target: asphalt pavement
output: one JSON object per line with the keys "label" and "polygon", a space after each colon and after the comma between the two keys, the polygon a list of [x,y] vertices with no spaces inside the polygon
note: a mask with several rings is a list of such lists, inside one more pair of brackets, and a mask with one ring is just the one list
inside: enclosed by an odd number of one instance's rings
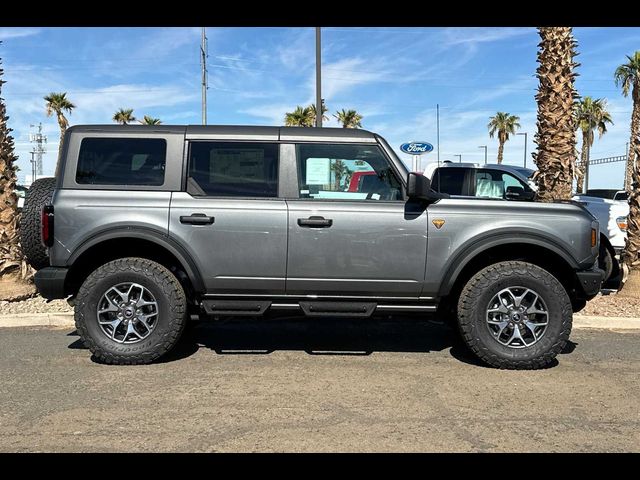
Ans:
{"label": "asphalt pavement", "polygon": [[177,348],[163,362],[146,366],[110,366],[94,363],[72,328],[0,328],[0,451],[91,452],[147,451],[246,452],[399,452],[527,452],[531,451],[594,452],[640,451],[640,331],[573,330],[570,343],[552,367],[536,371],[501,371],[478,364],[446,326],[411,320],[360,321],[292,319],[201,324],[190,328]]}

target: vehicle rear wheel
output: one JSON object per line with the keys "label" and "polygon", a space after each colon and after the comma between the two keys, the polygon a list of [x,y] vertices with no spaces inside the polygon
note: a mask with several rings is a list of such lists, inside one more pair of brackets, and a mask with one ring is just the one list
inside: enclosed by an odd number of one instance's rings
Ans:
{"label": "vehicle rear wheel", "polygon": [[112,261],[96,269],[83,283],[76,297],[75,312],[76,329],[85,344],[99,361],[110,364],[145,364],[153,362],[171,350],[179,340],[187,322],[187,304],[184,290],[175,276],[163,266],[153,261],[141,258],[131,257]]}
{"label": "vehicle rear wheel", "polygon": [[41,235],[41,211],[42,207],[50,203],[52,199],[56,183],[56,179],[52,177],[35,180],[26,193],[25,200],[20,219],[20,239],[22,251],[26,258],[28,263],[36,270],[49,266],[49,258],[47,248],[42,244]]}
{"label": "vehicle rear wheel", "polygon": [[466,344],[481,360],[495,367],[510,369],[533,369],[545,367],[562,351],[570,335],[572,323],[572,304],[563,286],[553,275],[536,265],[519,261],[508,261],[494,264],[480,271],[471,278],[463,289],[458,302],[458,320],[461,333]]}

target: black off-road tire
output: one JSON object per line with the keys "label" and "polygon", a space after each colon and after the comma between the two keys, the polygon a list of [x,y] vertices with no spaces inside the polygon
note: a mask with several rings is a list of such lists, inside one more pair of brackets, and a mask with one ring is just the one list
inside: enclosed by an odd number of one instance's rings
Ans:
{"label": "black off-road tire", "polygon": [[[75,312],[75,320],[76,328],[85,345],[93,354],[97,360],[104,363],[121,365],[148,364],[160,358],[172,349],[180,338],[187,322],[187,301],[183,288],[175,276],[165,267],[151,260],[134,257],[128,257],[109,262],[95,270],[83,283],[76,297]],[[111,287],[124,282],[133,282],[141,285],[150,291],[155,298],[158,305],[157,323],[147,338],[136,343],[128,344],[117,343],[106,335],[98,325],[97,306],[104,293]]]}
{"label": "black off-road tire", "polygon": [[42,244],[41,235],[41,208],[51,202],[56,183],[56,179],[52,177],[36,179],[27,191],[20,221],[20,239],[22,250],[29,264],[36,270],[49,266],[49,258],[46,247]]}
{"label": "black off-road tire", "polygon": [[[481,360],[494,367],[506,369],[533,369],[542,368],[550,364],[563,349],[570,335],[572,324],[572,304],[563,286],[555,277],[545,270],[535,265],[519,261],[507,261],[494,264],[481,270],[470,279],[462,291],[458,303],[458,318],[460,331],[466,344]],[[491,333],[486,322],[487,309],[492,298],[504,288],[519,286],[530,288],[540,295],[548,308],[548,325],[544,335],[535,343],[529,347],[517,348],[508,347],[498,342]]]}
{"label": "black off-road tire", "polygon": [[614,262],[613,256],[609,250],[606,245],[601,242],[599,251],[598,264],[599,268],[605,271],[605,275],[603,279],[603,283],[607,281],[611,276],[613,272]]}

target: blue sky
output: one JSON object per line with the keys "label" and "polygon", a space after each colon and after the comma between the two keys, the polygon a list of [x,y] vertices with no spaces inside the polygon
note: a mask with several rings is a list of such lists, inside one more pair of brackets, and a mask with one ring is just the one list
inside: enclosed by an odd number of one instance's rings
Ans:
{"label": "blue sky", "polygon": [[[522,132],[528,132],[528,166],[534,165],[530,153],[534,148],[537,33],[533,27],[482,28],[323,27],[323,96],[331,112],[344,108],[354,108],[364,115],[363,128],[382,134],[396,149],[407,140],[436,141],[436,104],[440,104],[440,160],[457,160],[456,154],[462,154],[462,161],[484,162],[484,151],[477,146],[488,145],[489,162],[495,161],[498,140],[489,138],[486,125],[490,116],[501,110],[521,116]],[[46,118],[42,97],[52,91],[65,91],[77,107],[69,117],[70,123],[110,123],[114,112],[120,107],[134,108],[134,115],[160,117],[165,124],[197,124],[201,123],[199,50],[200,28],[48,28],[2,27],[0,52],[7,82],[3,89],[23,176],[30,171],[29,125],[42,122],[49,140],[43,173],[54,174],[59,130],[55,118]],[[211,28],[207,29],[209,47],[208,123],[214,124],[282,125],[285,112],[315,101],[315,35],[313,28]],[[623,97],[613,82],[614,68],[640,47],[640,28],[585,28],[574,28],[580,54],[576,86],[580,94],[607,98],[615,124],[603,138],[595,140],[591,159],[623,154],[629,135],[631,99]],[[591,167],[590,188],[622,187],[623,163]],[[513,137],[505,146],[505,163],[522,165],[524,136]],[[424,156],[423,164],[436,159],[435,152]],[[333,118],[324,126],[338,126]],[[410,156],[399,153],[408,165]]]}

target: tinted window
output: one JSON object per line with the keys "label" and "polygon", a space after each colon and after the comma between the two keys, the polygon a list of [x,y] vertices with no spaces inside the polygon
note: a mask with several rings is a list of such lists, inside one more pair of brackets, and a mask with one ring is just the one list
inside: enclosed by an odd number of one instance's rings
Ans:
{"label": "tinted window", "polygon": [[476,170],[475,195],[477,197],[501,199],[505,199],[508,187],[516,187],[524,190],[528,190],[523,183],[511,174],[496,170],[484,169]]}
{"label": "tinted window", "polygon": [[265,143],[192,142],[190,147],[188,192],[194,195],[254,197],[278,197],[278,145]]}
{"label": "tinted window", "polygon": [[120,138],[84,138],[81,143],[76,174],[76,183],[81,184],[151,186],[161,186],[164,182],[166,158],[166,141],[162,139]]}
{"label": "tinted window", "polygon": [[464,195],[464,182],[466,169],[462,168],[439,168],[435,170],[433,177],[432,189],[439,192],[451,195]]}
{"label": "tinted window", "polygon": [[387,160],[377,146],[353,145],[324,145],[304,144],[298,146],[299,190],[301,198],[360,200],[402,200],[402,194],[401,185]]}

